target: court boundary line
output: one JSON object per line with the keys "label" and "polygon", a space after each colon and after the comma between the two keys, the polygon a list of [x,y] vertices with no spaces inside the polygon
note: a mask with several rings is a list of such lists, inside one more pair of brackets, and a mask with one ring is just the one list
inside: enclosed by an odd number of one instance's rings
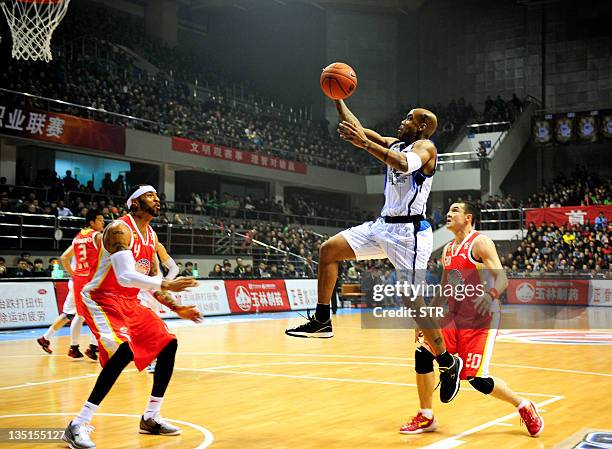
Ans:
{"label": "court boundary line", "polygon": [[[254,355],[269,356],[314,357],[328,357],[364,359],[397,360],[402,361],[413,359],[405,357],[379,356],[365,356],[334,354],[283,353],[258,353],[236,352],[177,352],[177,355],[200,355],[204,356],[209,355],[237,355],[256,356]],[[518,368],[551,371],[578,374],[593,375],[607,377],[612,377],[612,373],[606,373],[585,371],[535,366],[495,363],[491,363],[490,366],[495,366],[513,368]],[[24,354],[22,355],[7,355],[2,357],[9,358],[49,357],[68,357],[60,354]],[[405,366],[414,366],[414,363],[406,363]]]}
{"label": "court boundary line", "polygon": [[[175,367],[175,371],[184,371],[205,372],[229,374],[238,374],[259,376],[266,377],[277,377],[297,379],[335,381],[341,382],[360,383],[386,385],[412,387],[416,387],[416,384],[390,381],[381,381],[362,379],[344,378],[301,375],[294,375],[278,373],[270,373],[250,371],[237,371],[225,369],[225,368],[231,368],[286,365],[295,365],[318,364],[324,365],[329,364],[339,364],[352,365],[353,362],[272,362],[270,363],[234,365],[227,365],[215,367],[199,368],[187,368]],[[540,393],[516,392],[517,394],[529,396],[549,397],[547,398],[559,397],[559,395],[544,394]],[[465,387],[461,387],[460,391],[467,391],[476,392],[475,388]],[[386,364],[362,362],[363,366],[368,364],[380,366]],[[399,366],[394,363],[387,366]]]}
{"label": "court boundary line", "polygon": [[[5,386],[0,387],[0,391],[22,388],[42,385],[55,383],[59,383],[67,381],[78,380],[90,378],[97,378],[100,373],[91,373],[85,375],[65,378],[36,382],[28,382],[21,384]],[[125,369],[121,372],[124,373],[137,372],[138,370],[134,368],[130,369]]]}
{"label": "court boundary line", "polygon": [[[193,449],[204,449],[209,447],[214,441],[214,435],[207,429],[197,424],[185,421],[167,418],[164,418],[165,420],[191,427],[204,435],[204,441]],[[22,414],[0,415],[0,419],[5,419],[19,417],[46,416],[74,416],[78,414],[78,412],[67,413],[65,412],[58,412],[56,413],[34,413]],[[95,416],[118,417],[140,418],[142,415],[106,413],[96,413]]]}
{"label": "court boundary line", "polygon": [[[321,380],[402,386],[416,387],[416,384],[403,383],[386,381],[376,381],[361,379],[336,378],[315,376],[301,376],[271,373],[240,371],[220,370],[223,366],[218,367],[198,368],[174,368],[178,371],[188,371],[235,374],[250,375],[269,377],[298,378],[312,380]],[[508,414],[466,430],[420,449],[450,449],[465,443],[461,438],[491,427],[519,415],[517,411]],[[204,441],[194,449],[204,449],[210,446],[214,440],[214,436],[206,429],[195,424],[184,421],[168,419],[168,421],[179,423],[193,428],[205,434]],[[31,382],[14,386],[2,387],[4,390],[49,384],[94,377],[98,374],[89,374],[87,375],[41,382]],[[549,395],[534,393],[517,392],[517,394],[545,397],[550,398],[536,404],[539,408],[566,398],[561,395]],[[0,419],[24,416],[69,416],[76,413],[39,413],[37,414],[22,414],[0,415]],[[259,365],[269,365],[306,364],[310,361],[304,362],[273,362]],[[141,415],[98,413],[97,416],[114,416],[137,417]],[[343,363],[349,365],[354,362],[331,362],[331,364]],[[211,441],[206,445],[207,437],[207,431],[210,435]],[[462,388],[463,391],[477,391],[473,389]],[[389,364],[389,366],[402,366],[405,364]],[[135,372],[137,369],[130,369],[125,372]],[[325,364],[330,362],[319,362],[316,364]],[[245,353],[251,355],[262,355],[251,353]],[[314,356],[311,354],[304,354],[304,356]],[[287,356],[288,354],[273,354]],[[372,363],[377,366],[382,363]],[[224,353],[214,353],[217,354],[228,355]],[[358,358],[362,356],[348,356]],[[396,357],[392,359],[406,359]],[[359,364],[367,364],[366,361]],[[246,364],[251,367],[254,364]],[[330,357],[334,355],[325,354]],[[386,358],[378,356],[375,358]]]}
{"label": "court boundary line", "polygon": [[[426,446],[419,448],[422,449],[448,449],[456,447],[467,442],[460,439],[461,438],[478,432],[485,429],[499,424],[512,418],[519,416],[517,412],[513,412],[506,415],[479,425],[441,440]],[[561,400],[566,398],[563,396],[556,396],[536,404],[538,408]]]}
{"label": "court boundary line", "polygon": [[[301,357],[327,357],[331,358],[335,357],[339,358],[364,359],[395,360],[401,361],[412,360],[411,358],[404,357],[382,356],[361,356],[353,355],[331,354],[286,353],[276,353],[222,352],[183,352],[176,355],[233,355],[256,356],[278,356]],[[522,365],[507,364],[491,363],[490,366],[496,366],[512,368],[518,368],[539,370],[578,374],[593,375],[607,377],[612,377],[612,373],[588,372],[589,371],[569,370],[558,368],[542,367],[538,366]],[[406,366],[414,366],[414,363],[406,363]]]}

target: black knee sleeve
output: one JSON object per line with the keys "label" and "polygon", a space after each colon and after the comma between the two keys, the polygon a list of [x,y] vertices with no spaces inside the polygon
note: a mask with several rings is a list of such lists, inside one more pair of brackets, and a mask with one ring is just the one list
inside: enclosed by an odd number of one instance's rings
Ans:
{"label": "black knee sleeve", "polygon": [[494,379],[489,377],[485,378],[479,377],[468,377],[468,381],[472,386],[476,390],[484,394],[489,394],[493,391],[494,387]]}
{"label": "black knee sleeve", "polygon": [[424,347],[420,345],[415,351],[415,371],[419,374],[427,374],[433,371],[434,367],[433,365],[434,357],[432,353]]}

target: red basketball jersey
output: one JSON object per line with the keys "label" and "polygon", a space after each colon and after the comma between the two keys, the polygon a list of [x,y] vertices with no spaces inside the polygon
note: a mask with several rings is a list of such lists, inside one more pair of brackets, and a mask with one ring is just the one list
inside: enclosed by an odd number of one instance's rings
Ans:
{"label": "red basketball jersey", "polygon": [[[135,300],[140,290],[138,287],[123,287],[118,282],[111,263],[110,254],[102,244],[99,264],[91,282],[87,284],[83,290],[83,294],[91,295],[94,300],[96,296],[112,297],[114,296],[133,297]],[[132,236],[129,249],[132,251],[136,264],[136,270],[143,274],[147,275],[151,272],[152,261],[155,254],[156,244],[156,236],[150,225],[147,225],[145,236],[141,234],[131,214],[129,214],[117,220],[122,222],[130,229]]]}
{"label": "red basketball jersey", "polygon": [[95,239],[99,233],[90,228],[84,228],[74,237],[72,244],[74,252],[75,261],[75,265],[73,269],[75,276],[81,276],[91,278],[95,272],[97,266],[100,248],[98,246]]}
{"label": "red basketball jersey", "polygon": [[481,234],[473,229],[459,245],[455,240],[448,243],[443,252],[443,268],[447,286],[452,286],[452,294],[447,296],[449,316],[461,327],[476,328],[483,326],[487,327],[490,320],[488,315],[482,316],[476,310],[473,300],[485,293],[491,287],[487,285],[484,277],[483,264],[473,259],[472,250],[475,239]]}

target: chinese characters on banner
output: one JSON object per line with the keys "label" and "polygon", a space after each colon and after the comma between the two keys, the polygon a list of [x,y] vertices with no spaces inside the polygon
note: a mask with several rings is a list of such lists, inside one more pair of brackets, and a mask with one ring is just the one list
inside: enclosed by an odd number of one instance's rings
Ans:
{"label": "chinese characters on banner", "polygon": [[235,280],[225,281],[225,286],[229,303],[230,310],[234,313],[254,313],[259,312],[282,311],[290,310],[287,294],[283,280]]}
{"label": "chinese characters on banner", "polygon": [[561,279],[509,279],[507,294],[507,300],[509,304],[527,304],[550,305],[587,305],[589,296],[589,280]]}
{"label": "chinese characters on banner", "polygon": [[2,282],[0,290],[0,329],[15,328],[34,326],[50,325],[57,316],[57,307],[53,282]]}
{"label": "chinese characters on banner", "polygon": [[526,224],[534,223],[537,227],[543,223],[552,224],[559,226],[578,225],[586,224],[588,220],[592,226],[601,211],[607,217],[608,222],[612,222],[612,206],[600,205],[594,206],[584,206],[549,208],[533,209],[526,210]]}
{"label": "chinese characters on banner", "polygon": [[178,137],[172,137],[172,147],[173,151],[181,152],[205,157],[209,157],[258,166],[277,170],[288,171],[302,174],[306,174],[307,170],[306,164],[302,162],[292,161],[248,151],[206,143]]}
{"label": "chinese characters on banner", "polygon": [[125,129],[119,126],[104,123],[77,117],[71,115],[52,112],[39,111],[30,108],[0,103],[0,134],[6,134],[19,137],[88,148],[120,154],[125,154]]}
{"label": "chinese characters on banner", "polygon": [[603,306],[612,307],[612,280],[595,280],[591,281],[589,300],[589,305],[599,306]]}
{"label": "chinese characters on banner", "polygon": [[[208,281],[200,281],[198,286],[190,289],[184,292],[174,294],[178,301],[182,305],[194,305],[206,316],[231,314],[225,289],[223,280],[210,280]],[[177,315],[166,307],[160,304],[159,315],[163,318],[177,317]]]}
{"label": "chinese characters on banner", "polygon": [[316,309],[318,295],[317,288],[317,279],[289,279],[285,281],[289,303],[292,310]]}

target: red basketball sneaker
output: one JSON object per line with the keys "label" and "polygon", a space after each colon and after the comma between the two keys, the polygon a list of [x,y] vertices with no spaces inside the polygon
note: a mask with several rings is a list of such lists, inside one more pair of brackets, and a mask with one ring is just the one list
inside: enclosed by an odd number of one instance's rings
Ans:
{"label": "red basketball sneaker", "polygon": [[52,353],[52,351],[50,347],[50,341],[45,338],[42,336],[36,340],[41,347],[44,351],[50,354]]}
{"label": "red basketball sneaker", "polygon": [[412,417],[410,421],[409,421],[401,427],[399,432],[402,434],[418,434],[426,432],[432,432],[438,429],[438,423],[435,418],[435,416],[430,419],[425,417],[420,411],[416,416]]}
{"label": "red basketball sneaker", "polygon": [[544,422],[538,412],[537,408],[533,402],[529,401],[529,405],[528,405],[518,410],[521,418],[521,422],[524,422],[530,436],[535,437],[539,435],[543,431],[544,427]]}

